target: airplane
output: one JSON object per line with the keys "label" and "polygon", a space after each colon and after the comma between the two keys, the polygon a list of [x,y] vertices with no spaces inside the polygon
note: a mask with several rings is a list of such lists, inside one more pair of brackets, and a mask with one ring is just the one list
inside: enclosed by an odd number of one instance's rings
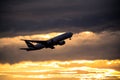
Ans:
{"label": "airplane", "polygon": [[[53,46],[58,45],[64,45],[65,43],[65,41],[64,40],[68,38],[71,40],[71,38],[73,34],[72,32],[67,32],[63,34],[62,34],[51,39],[45,41],[37,40],[28,40],[20,39],[24,41],[25,41],[26,44],[28,48],[19,48],[22,50],[30,51],[43,49],[44,48],[48,48],[55,49],[55,47]],[[35,43],[37,44],[32,44]]]}

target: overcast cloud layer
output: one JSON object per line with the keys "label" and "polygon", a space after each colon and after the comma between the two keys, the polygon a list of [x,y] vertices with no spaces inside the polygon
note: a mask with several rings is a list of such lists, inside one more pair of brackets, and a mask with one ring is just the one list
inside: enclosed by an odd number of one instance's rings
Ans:
{"label": "overcast cloud layer", "polygon": [[18,35],[22,35],[38,33],[43,33],[55,31],[66,31],[79,32],[85,30],[91,30],[97,32],[99,32],[105,30],[115,30],[113,31],[119,30],[120,25],[119,8],[118,0],[1,0],[0,3],[0,37],[9,37]]}

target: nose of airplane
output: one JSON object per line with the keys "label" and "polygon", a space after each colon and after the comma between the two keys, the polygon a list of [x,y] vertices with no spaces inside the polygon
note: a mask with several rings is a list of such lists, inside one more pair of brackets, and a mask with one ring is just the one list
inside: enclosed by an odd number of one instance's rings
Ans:
{"label": "nose of airplane", "polygon": [[71,32],[68,33],[72,36],[74,34]]}

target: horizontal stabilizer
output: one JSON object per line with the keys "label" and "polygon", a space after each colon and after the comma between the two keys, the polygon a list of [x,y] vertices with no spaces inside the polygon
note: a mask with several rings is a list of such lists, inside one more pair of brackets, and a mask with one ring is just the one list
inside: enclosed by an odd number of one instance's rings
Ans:
{"label": "horizontal stabilizer", "polygon": [[20,48],[20,50],[24,50],[29,51],[38,50],[40,49],[36,49],[28,48]]}
{"label": "horizontal stabilizer", "polygon": [[28,50],[28,48],[20,48],[20,50]]}

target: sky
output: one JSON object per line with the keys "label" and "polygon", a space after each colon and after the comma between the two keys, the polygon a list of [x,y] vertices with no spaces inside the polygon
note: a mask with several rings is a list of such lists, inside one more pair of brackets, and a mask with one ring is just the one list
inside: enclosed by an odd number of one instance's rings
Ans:
{"label": "sky", "polygon": [[[64,80],[94,80],[102,79],[107,80],[119,80],[120,78],[120,48],[119,50],[120,44],[120,17],[119,0],[0,0],[0,80]],[[21,41],[21,39],[42,40],[47,40],[66,32],[73,32],[72,40],[67,39],[65,45],[59,46],[61,45],[55,46],[55,49],[44,49],[33,51],[25,51],[18,49],[21,48],[27,47],[24,41]]]}
{"label": "sky", "polygon": [[43,61],[35,62],[27,61],[14,64],[10,65],[11,64],[0,64],[0,79],[3,80],[62,80],[60,79],[69,80],[119,80],[120,78],[120,71],[119,67],[120,63],[120,60],[73,60],[71,61]]}
{"label": "sky", "polygon": [[[0,63],[9,63],[11,64],[16,63],[22,61],[35,61],[56,60],[63,60],[61,61],[70,60],[85,59],[89,60],[100,59],[120,59],[119,51],[120,39],[120,24],[119,7],[118,0],[65,0],[9,0],[1,0],[0,3]],[[27,39],[37,39],[42,40],[51,38],[59,34],[65,32],[67,32],[70,31],[74,33],[72,40],[66,40],[66,44],[63,46],[56,46],[56,50],[46,49],[29,52],[19,50],[20,47],[26,47],[25,43],[19,40],[22,38]]]}

